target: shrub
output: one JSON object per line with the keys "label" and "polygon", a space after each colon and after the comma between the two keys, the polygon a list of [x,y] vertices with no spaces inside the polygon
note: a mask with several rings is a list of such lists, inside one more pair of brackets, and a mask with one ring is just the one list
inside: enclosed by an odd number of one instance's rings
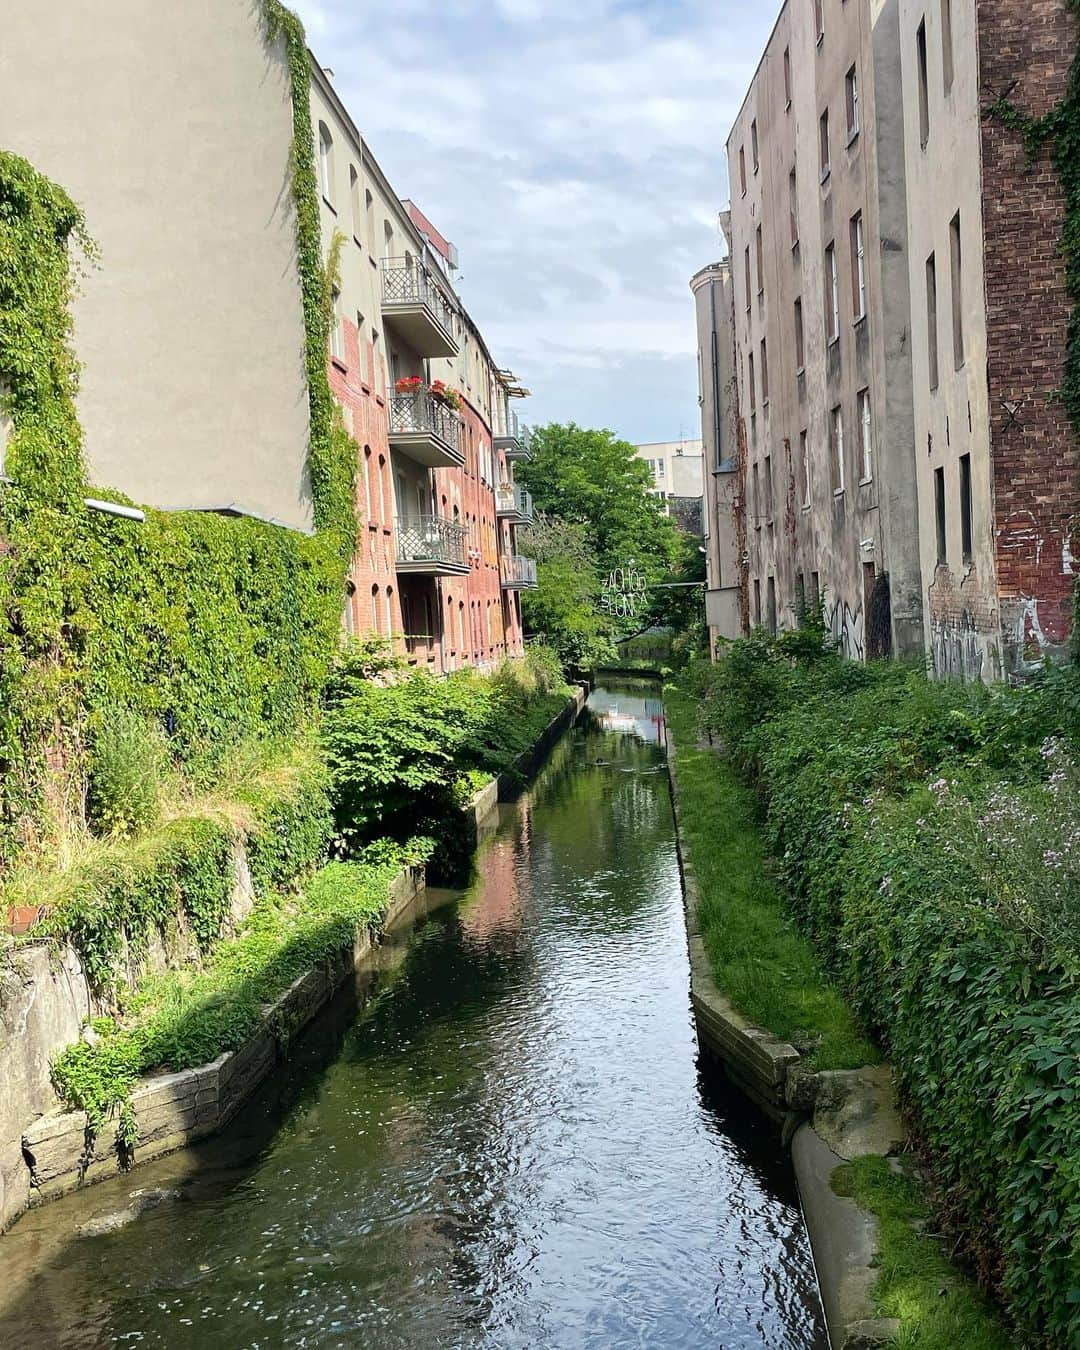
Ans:
{"label": "shrub", "polygon": [[92,823],[100,833],[121,836],[153,825],[160,816],[162,783],[170,764],[163,731],[127,708],[116,708],[105,714],[91,746],[88,777],[88,807]]}

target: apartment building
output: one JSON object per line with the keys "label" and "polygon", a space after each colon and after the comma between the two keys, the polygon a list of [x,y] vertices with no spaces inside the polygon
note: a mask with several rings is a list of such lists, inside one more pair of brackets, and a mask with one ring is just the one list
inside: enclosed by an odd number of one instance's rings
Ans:
{"label": "apartment building", "polygon": [[[257,4],[230,0],[192,12],[125,1],[94,7],[63,0],[48,12],[24,5],[6,26],[0,53],[0,125],[5,143],[69,190],[82,206],[102,257],[85,275],[75,311],[74,347],[84,369],[79,404],[90,478],[154,507],[244,513],[304,531],[314,528],[307,455],[309,427],[302,298],[296,263],[296,218],[289,190],[293,113],[284,45],[267,40]],[[389,636],[412,664],[442,671],[522,652],[520,592],[535,584],[535,564],[517,553],[516,532],[532,518],[531,500],[514,481],[514,461],[528,456],[528,438],[513,410],[526,392],[509,372],[500,370],[452,287],[457,252],[414,204],[398,198],[314,55],[309,54],[311,108],[325,256],[338,258],[328,359],[329,381],[358,449],[358,542],[342,613],[346,630]]]}
{"label": "apartment building", "polygon": [[[714,300],[708,322],[698,306],[699,347],[732,352],[736,379],[724,390],[742,454],[732,494],[713,476],[706,509],[744,561],[748,620],[775,630],[822,594],[833,634],[851,656],[922,652],[938,676],[991,679],[1015,676],[1068,648],[1080,512],[1078,441],[1061,397],[1071,316],[1061,244],[1065,220],[1063,191],[1047,146],[1029,160],[1023,135],[995,109],[1001,96],[1029,117],[1042,117],[1064,97],[1076,48],[1076,21],[1066,0],[873,0],[787,0],[728,142],[732,305],[715,307],[719,285],[705,268],[691,285]],[[720,575],[716,544],[710,539],[710,578]],[[703,402],[707,456],[711,425]]]}
{"label": "apartment building", "polygon": [[652,474],[651,494],[663,501],[666,512],[685,532],[703,534],[702,514],[703,476],[702,443],[700,439],[682,439],[675,441],[642,444],[636,447],[637,457],[644,461]]}
{"label": "apartment building", "polygon": [[535,566],[516,552],[516,530],[532,518],[531,499],[513,479],[514,461],[528,456],[528,442],[510,405],[522,391],[509,373],[500,371],[452,287],[457,252],[414,203],[398,198],[338,96],[330,77],[312,56],[311,111],[318,156],[324,248],[340,258],[329,358],[330,383],[361,454],[359,497],[360,537],[345,610],[348,630],[401,640],[409,663],[440,671],[485,664],[522,651],[520,591],[535,584]]}
{"label": "apartment building", "polygon": [[822,601],[834,637],[848,655],[859,658],[922,649],[910,394],[909,327],[899,65],[895,61],[898,4],[860,4],[847,0],[790,0],[784,5],[727,142],[731,181],[730,239],[734,291],[732,316],[737,416],[747,455],[739,499],[746,518],[746,564],[751,623],[776,632],[806,606]]}
{"label": "apartment building", "polygon": [[1042,116],[1063,97],[1076,50],[1076,19],[1062,0],[900,0],[899,57],[903,82],[905,176],[908,190],[911,336],[922,586],[926,604],[926,641],[932,667],[940,675],[968,678],[1007,678],[1068,647],[1080,510],[1078,441],[1058,392],[1062,386],[1070,308],[1060,247],[1064,222],[1063,190],[1046,150],[1029,163],[1023,139],[989,109],[1000,93],[1029,116]]}
{"label": "apartment building", "polygon": [[703,523],[707,573],[705,612],[712,657],[717,657],[719,643],[745,635],[749,626],[747,583],[746,523],[741,496],[745,465],[745,443],[741,441],[735,388],[735,358],[733,324],[733,294],[730,262],[725,259],[702,268],[691,280],[690,287],[694,297],[698,354],[699,403],[701,410],[703,474]]}

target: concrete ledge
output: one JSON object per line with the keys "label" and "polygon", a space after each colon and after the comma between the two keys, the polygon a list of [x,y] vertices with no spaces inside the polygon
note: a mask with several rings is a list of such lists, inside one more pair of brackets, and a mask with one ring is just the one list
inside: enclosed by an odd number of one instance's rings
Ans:
{"label": "concrete ledge", "polygon": [[554,745],[577,720],[585,706],[587,691],[581,686],[575,688],[563,709],[551,721],[531,748],[516,758],[510,768],[497,776],[498,800],[511,800],[520,792],[523,782],[535,774],[544,763]]}
{"label": "concrete ledge", "polygon": [[[287,1053],[292,1039],[326,1004],[349,974],[370,954],[376,941],[369,927],[359,928],[349,944],[297,979],[272,1003],[265,1006],[260,1030],[242,1047],[225,1053],[206,1065],[143,1079],[131,1095],[139,1135],[131,1158],[120,1157],[115,1120],[92,1138],[88,1134],[85,1113],[55,1110],[44,1115],[24,1130],[21,1140],[22,1156],[30,1177],[25,1209],[181,1148],[223,1128]],[[387,927],[400,918],[424,884],[424,868],[407,868],[392,881],[382,923]]]}

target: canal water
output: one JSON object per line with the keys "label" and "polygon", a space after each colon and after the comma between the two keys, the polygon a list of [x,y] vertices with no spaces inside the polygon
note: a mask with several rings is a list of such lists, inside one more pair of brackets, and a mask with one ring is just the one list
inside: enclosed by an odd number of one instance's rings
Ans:
{"label": "canal water", "polygon": [[377,970],[343,992],[303,1040],[291,1063],[224,1136],[24,1216],[0,1245],[0,1345],[195,1347],[410,1347],[775,1347],[816,1350],[827,1342],[792,1176],[778,1139],[726,1084],[709,1076],[699,1063],[689,1004],[687,951],[668,782],[663,764],[663,707],[651,686],[609,684],[593,692],[587,713],[518,804],[506,807],[479,851],[475,883],[462,895],[427,893],[427,911],[383,946]]}

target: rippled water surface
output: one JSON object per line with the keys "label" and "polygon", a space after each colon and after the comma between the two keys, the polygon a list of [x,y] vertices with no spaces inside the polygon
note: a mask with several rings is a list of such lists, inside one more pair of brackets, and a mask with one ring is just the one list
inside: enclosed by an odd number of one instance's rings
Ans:
{"label": "rippled water surface", "polygon": [[686,947],[668,783],[663,769],[663,707],[646,686],[608,686],[592,694],[590,716],[558,746],[547,769],[483,845],[473,888],[432,909],[382,950],[379,971],[343,993],[314,1027],[287,1070],[222,1138],[28,1215],[0,1243],[0,1344],[5,1346],[302,1347],[781,1347],[792,1350],[826,1345],[811,1264],[790,1174],[777,1140],[726,1085],[701,1075],[689,1009]]}

